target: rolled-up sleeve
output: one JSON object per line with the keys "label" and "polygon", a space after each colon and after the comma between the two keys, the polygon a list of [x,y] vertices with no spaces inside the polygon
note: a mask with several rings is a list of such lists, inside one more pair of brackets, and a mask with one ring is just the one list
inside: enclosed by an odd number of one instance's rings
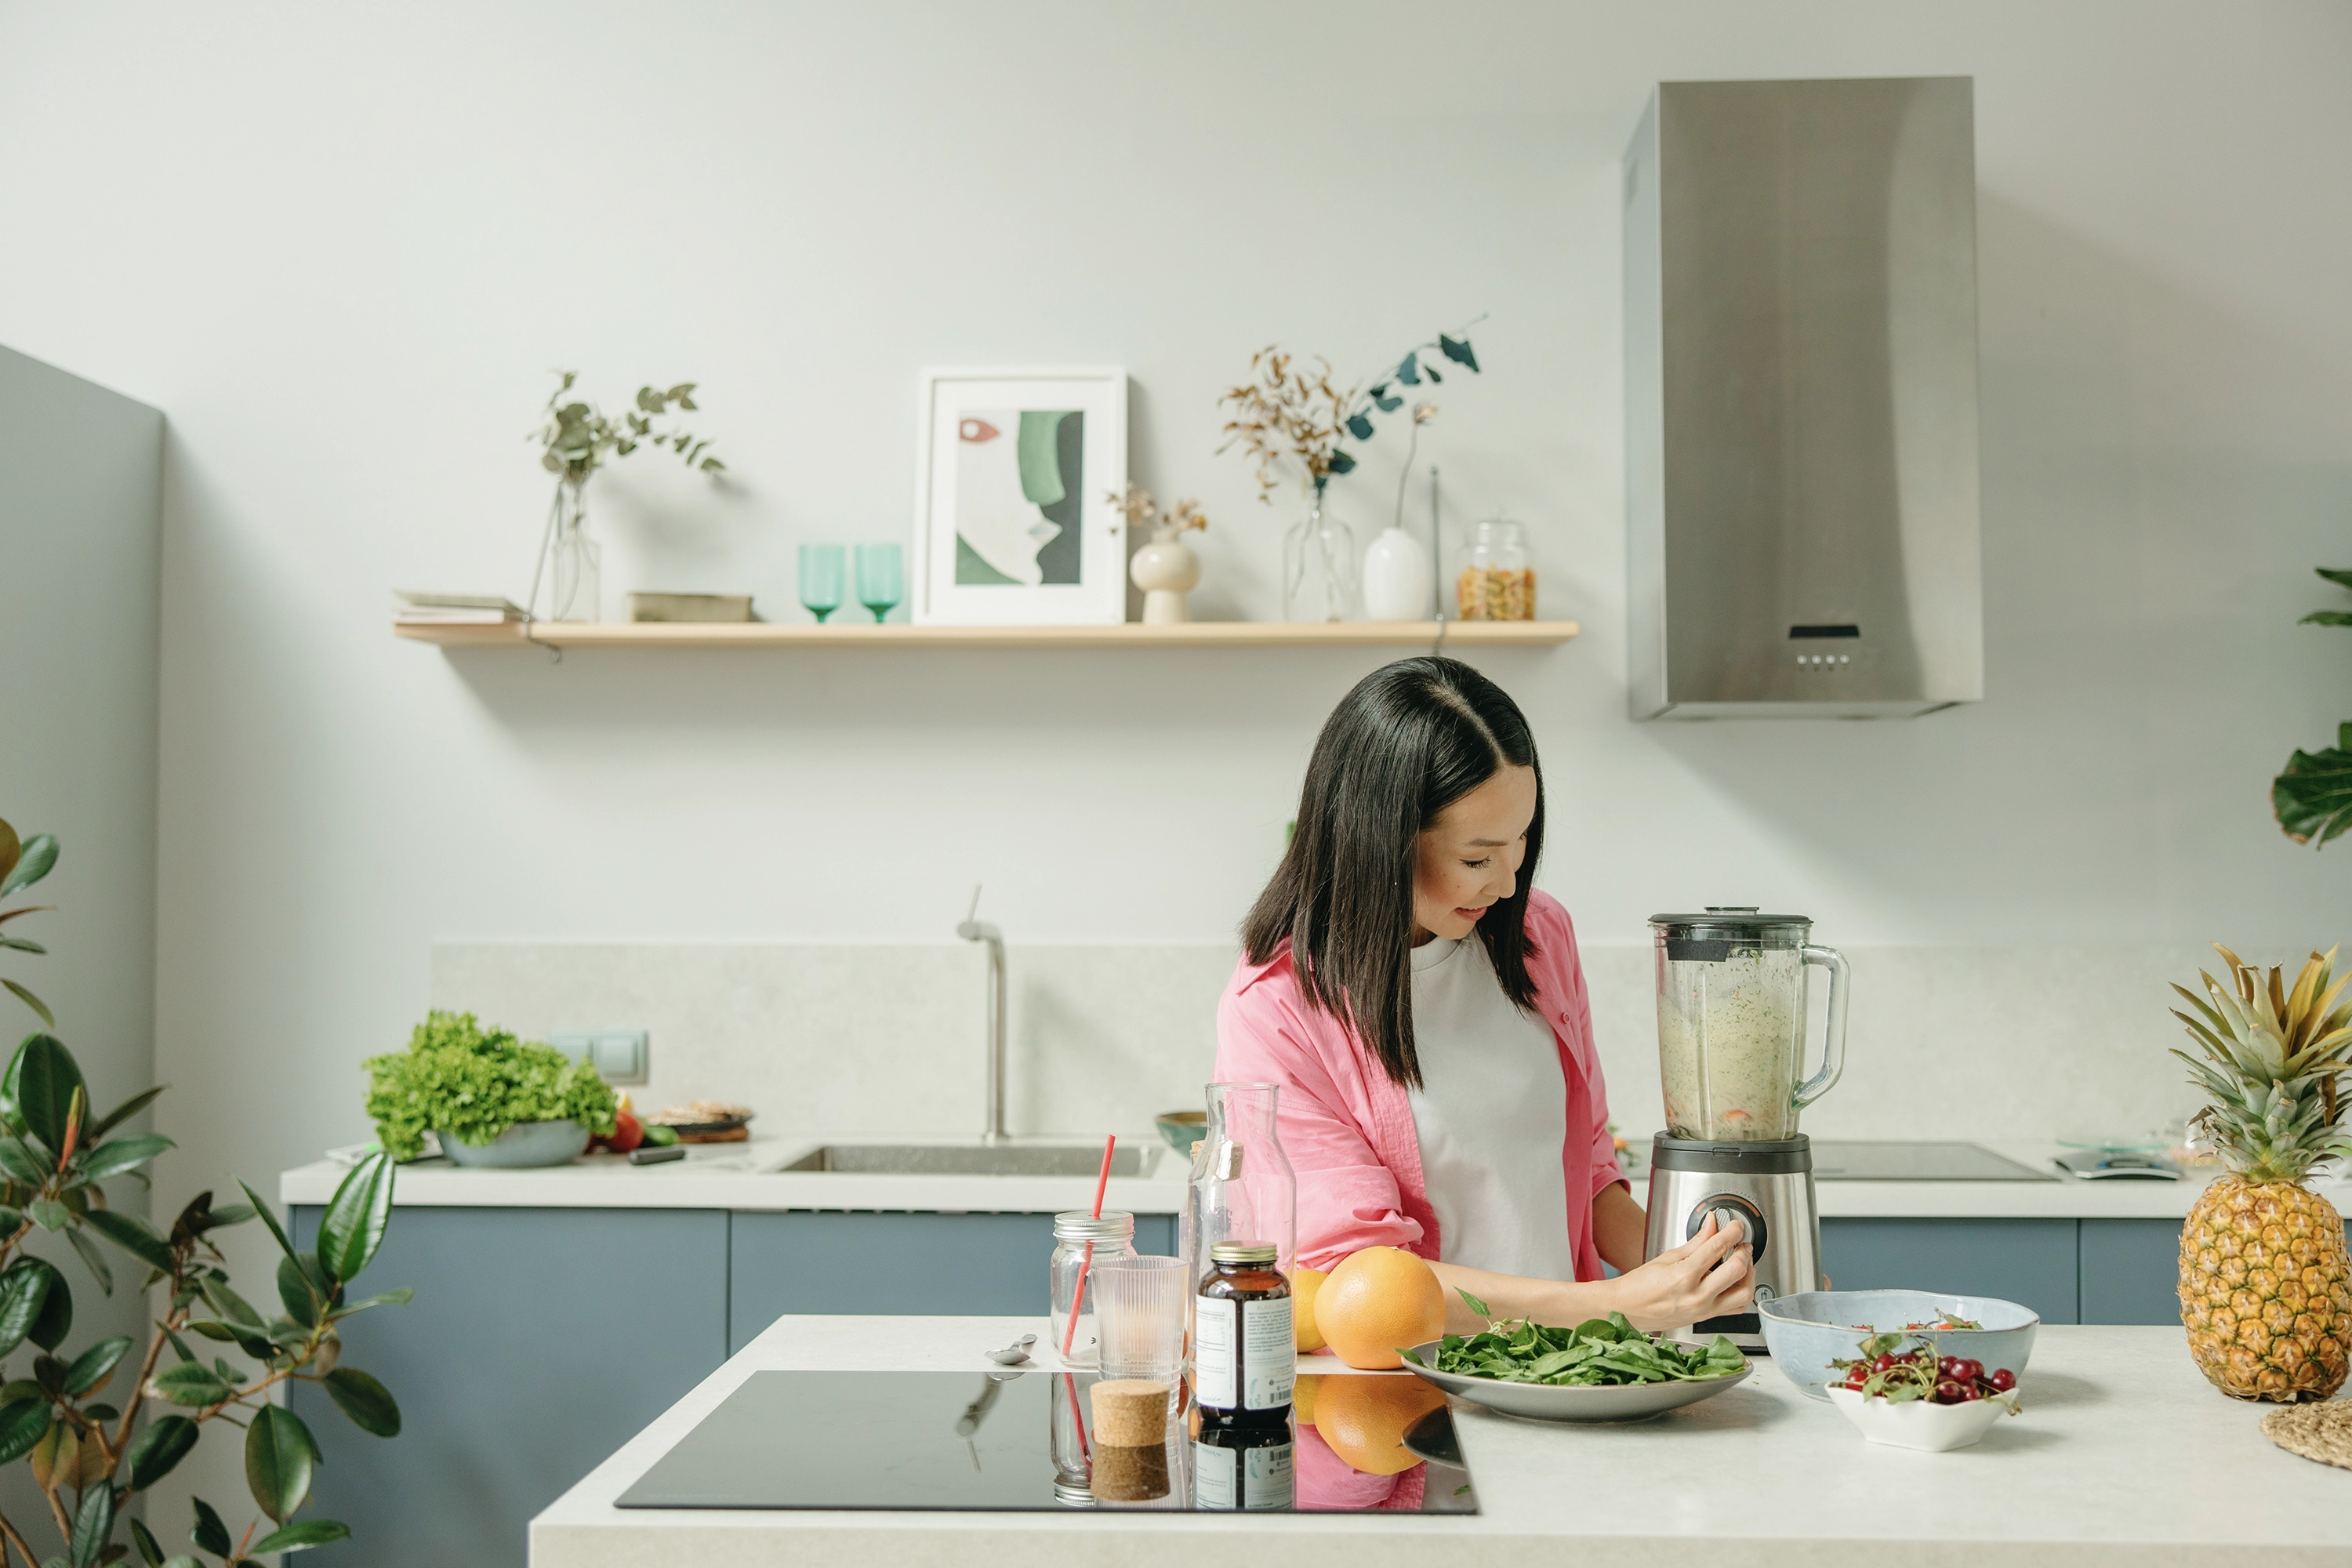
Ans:
{"label": "rolled-up sleeve", "polygon": [[1419,1252],[1423,1226],[1402,1212],[1397,1177],[1381,1163],[1292,1008],[1268,986],[1227,994],[1219,1005],[1216,1078],[1221,1082],[1269,1082],[1278,1085],[1277,1124],[1284,1149],[1297,1176],[1296,1258],[1306,1267],[1327,1270],[1347,1256],[1366,1247],[1391,1246]]}

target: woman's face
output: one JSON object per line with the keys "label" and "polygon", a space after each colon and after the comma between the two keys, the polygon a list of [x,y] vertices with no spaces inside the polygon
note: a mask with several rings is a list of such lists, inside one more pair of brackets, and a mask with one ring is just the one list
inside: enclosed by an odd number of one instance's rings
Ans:
{"label": "woman's face", "polygon": [[1415,946],[1433,935],[1455,940],[1468,936],[1489,905],[1512,894],[1526,851],[1525,837],[1538,805],[1538,782],[1532,768],[1507,765],[1488,780],[1446,807],[1431,826],[1417,836],[1413,898]]}

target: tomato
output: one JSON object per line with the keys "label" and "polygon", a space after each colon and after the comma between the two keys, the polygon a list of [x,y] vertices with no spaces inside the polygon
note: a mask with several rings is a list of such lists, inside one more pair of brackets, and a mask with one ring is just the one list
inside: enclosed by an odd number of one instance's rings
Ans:
{"label": "tomato", "polygon": [[644,1140],[644,1127],[635,1116],[626,1110],[616,1112],[616,1124],[614,1131],[605,1141],[614,1152],[625,1154],[636,1149]]}

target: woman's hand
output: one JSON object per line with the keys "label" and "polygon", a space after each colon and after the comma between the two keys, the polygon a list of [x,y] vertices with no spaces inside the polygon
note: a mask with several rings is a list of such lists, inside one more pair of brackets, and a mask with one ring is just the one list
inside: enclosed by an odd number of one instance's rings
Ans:
{"label": "woman's hand", "polygon": [[1612,1304],[1636,1326],[1649,1332],[1680,1327],[1748,1310],[1753,1289],[1752,1258],[1744,1226],[1719,1226],[1716,1212],[1709,1212],[1697,1237],[1620,1276],[1609,1284],[1617,1300]]}

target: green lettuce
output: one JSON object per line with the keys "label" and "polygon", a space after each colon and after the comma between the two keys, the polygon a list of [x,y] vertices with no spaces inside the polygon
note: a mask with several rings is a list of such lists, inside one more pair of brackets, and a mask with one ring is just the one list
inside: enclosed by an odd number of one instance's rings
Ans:
{"label": "green lettuce", "polygon": [[381,1146],[398,1161],[419,1156],[426,1129],[477,1147],[492,1142],[511,1124],[572,1119],[599,1136],[615,1129],[616,1097],[589,1064],[569,1058],[544,1044],[521,1041],[506,1029],[481,1027],[474,1015],[434,1011],[414,1030],[406,1052],[373,1057],[363,1064],[370,1076],[366,1110],[374,1121]]}

